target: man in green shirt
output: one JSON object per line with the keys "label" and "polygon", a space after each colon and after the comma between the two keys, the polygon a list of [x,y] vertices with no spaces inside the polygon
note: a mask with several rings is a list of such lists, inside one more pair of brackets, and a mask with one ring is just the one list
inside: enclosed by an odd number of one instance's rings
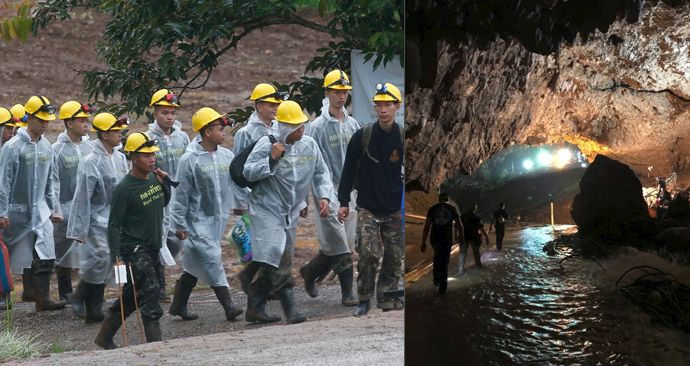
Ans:
{"label": "man in green shirt", "polygon": [[[147,342],[161,341],[161,333],[159,320],[163,313],[158,300],[159,288],[158,273],[161,269],[159,255],[162,243],[164,208],[170,200],[170,187],[167,173],[155,167],[155,152],[159,151],[157,140],[151,140],[147,134],[138,132],[129,135],[125,143],[124,151],[132,162],[132,169],[118,185],[113,192],[108,225],[108,241],[111,257],[115,263],[122,262],[132,268],[127,274],[127,281],[122,290],[122,305],[119,298],[111,305],[95,341],[101,348],[112,349],[117,347],[113,341],[113,337],[121,325],[123,319],[135,311],[135,295],[141,312]],[[120,314],[122,306],[125,314]],[[138,293],[134,294],[134,287]]]}

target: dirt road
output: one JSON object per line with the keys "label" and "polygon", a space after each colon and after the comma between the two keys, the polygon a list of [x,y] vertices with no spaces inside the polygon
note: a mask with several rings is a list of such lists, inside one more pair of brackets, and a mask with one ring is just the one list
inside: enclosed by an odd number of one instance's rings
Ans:
{"label": "dirt road", "polygon": [[276,364],[283,365],[403,365],[404,334],[403,312],[397,311],[386,313],[375,311],[363,318],[345,317],[313,321],[292,325],[277,325],[261,327],[248,327],[239,331],[163,341],[156,343],[137,345],[110,351],[72,352],[52,355],[48,357],[21,364],[42,365],[119,364],[156,365],[217,365],[221,364],[250,365]]}

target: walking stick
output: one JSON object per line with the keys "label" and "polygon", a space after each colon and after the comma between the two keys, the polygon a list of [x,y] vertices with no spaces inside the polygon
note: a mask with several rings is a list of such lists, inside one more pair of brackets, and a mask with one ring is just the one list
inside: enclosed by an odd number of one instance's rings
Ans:
{"label": "walking stick", "polygon": [[138,305],[137,292],[131,266],[129,266],[129,270],[130,276],[132,280],[132,285],[134,294],[135,310],[137,311],[138,317],[137,316],[138,322],[139,335],[140,343],[143,344],[144,343],[143,324],[142,315],[141,317],[141,312]]}
{"label": "walking stick", "polygon": [[121,284],[122,280],[120,276],[119,266],[121,265],[119,259],[116,259],[117,272],[118,284],[118,291],[120,306],[120,310],[122,333],[125,347],[127,347],[128,343],[125,318],[124,313],[123,293]]}

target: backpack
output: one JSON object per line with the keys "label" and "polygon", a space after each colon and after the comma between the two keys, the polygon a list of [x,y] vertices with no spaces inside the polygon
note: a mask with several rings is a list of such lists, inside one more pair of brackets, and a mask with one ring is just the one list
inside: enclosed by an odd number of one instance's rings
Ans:
{"label": "backpack", "polygon": [[[251,182],[246,179],[243,174],[244,167],[248,158],[248,157],[253,150],[259,139],[258,139],[250,145],[246,147],[240,152],[235,156],[230,165],[229,169],[231,178],[235,184],[242,188],[248,188],[253,189],[259,181]],[[272,144],[277,142],[277,139],[271,135],[267,135]]]}

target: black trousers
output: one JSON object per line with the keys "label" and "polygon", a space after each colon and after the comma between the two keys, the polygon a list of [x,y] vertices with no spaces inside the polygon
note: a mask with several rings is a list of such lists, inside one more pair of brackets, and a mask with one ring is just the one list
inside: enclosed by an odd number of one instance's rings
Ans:
{"label": "black trousers", "polygon": [[434,250],[433,267],[433,281],[435,285],[438,285],[447,283],[449,260],[452,244],[452,240],[442,240],[436,241],[432,240],[431,244]]}
{"label": "black trousers", "polygon": [[502,225],[496,224],[495,228],[496,230],[496,247],[499,252],[502,248],[502,245],[505,234],[505,225]]}

